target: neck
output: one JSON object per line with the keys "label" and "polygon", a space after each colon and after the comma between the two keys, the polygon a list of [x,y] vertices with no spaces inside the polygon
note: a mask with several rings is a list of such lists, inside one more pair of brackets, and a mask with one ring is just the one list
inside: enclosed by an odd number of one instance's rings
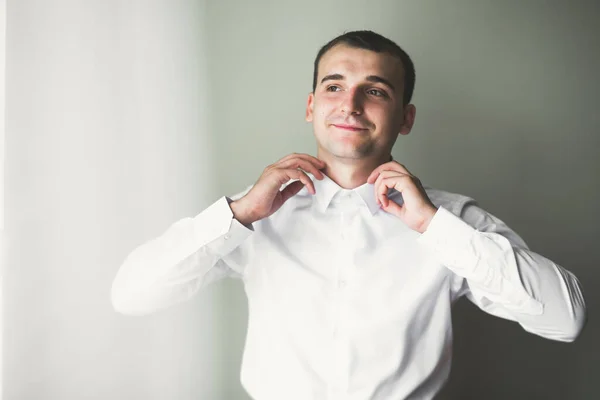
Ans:
{"label": "neck", "polygon": [[390,155],[386,155],[377,157],[370,157],[362,159],[345,159],[337,158],[326,153],[318,152],[317,158],[322,160],[326,163],[326,167],[321,171],[337,184],[344,189],[353,189],[366,183],[369,176],[373,170],[383,163],[389,162],[392,158]]}

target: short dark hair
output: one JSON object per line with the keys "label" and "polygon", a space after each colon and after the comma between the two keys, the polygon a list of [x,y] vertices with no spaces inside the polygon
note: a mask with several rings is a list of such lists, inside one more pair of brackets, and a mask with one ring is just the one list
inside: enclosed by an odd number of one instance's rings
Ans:
{"label": "short dark hair", "polygon": [[413,62],[407,53],[395,43],[389,39],[372,31],[365,30],[355,31],[347,32],[333,39],[323,46],[319,51],[314,62],[313,87],[313,93],[317,85],[318,69],[319,63],[324,54],[336,45],[341,44],[354,48],[364,49],[380,53],[387,53],[399,59],[403,67],[404,77],[403,106],[411,102],[415,83],[415,71]]}

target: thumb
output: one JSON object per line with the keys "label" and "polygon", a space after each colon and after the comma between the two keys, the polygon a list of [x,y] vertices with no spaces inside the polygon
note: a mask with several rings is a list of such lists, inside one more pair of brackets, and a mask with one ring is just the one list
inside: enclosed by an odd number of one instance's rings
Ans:
{"label": "thumb", "polygon": [[284,203],[290,198],[297,194],[304,186],[304,184],[300,181],[296,181],[288,185],[281,191],[283,204]]}

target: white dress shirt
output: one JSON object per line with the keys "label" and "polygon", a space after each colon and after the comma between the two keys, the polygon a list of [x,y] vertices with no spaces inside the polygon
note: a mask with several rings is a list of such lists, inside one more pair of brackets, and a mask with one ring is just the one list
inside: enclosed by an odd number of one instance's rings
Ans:
{"label": "white dress shirt", "polygon": [[[377,205],[372,184],[365,184],[353,190],[342,189],[328,177],[319,182],[311,174],[317,192],[313,196],[304,188],[273,215],[246,227],[234,219],[225,196],[196,216],[178,221],[158,237],[136,248],[124,261],[112,286],[112,301],[116,310],[125,314],[143,315],[191,298],[201,287],[227,276],[242,278],[249,305],[248,329],[241,370],[241,383],[254,400],[376,400],[431,399],[441,388],[449,375],[452,351],[451,306],[463,294],[487,313],[517,322],[527,331],[552,340],[573,341],[586,321],[585,305],[579,282],[572,273],[530,250],[520,237],[497,218],[478,207],[471,198],[426,187],[429,198],[439,208],[425,233],[417,233]],[[401,193],[391,190],[389,198],[401,204]],[[232,197],[238,200],[249,189]]]}

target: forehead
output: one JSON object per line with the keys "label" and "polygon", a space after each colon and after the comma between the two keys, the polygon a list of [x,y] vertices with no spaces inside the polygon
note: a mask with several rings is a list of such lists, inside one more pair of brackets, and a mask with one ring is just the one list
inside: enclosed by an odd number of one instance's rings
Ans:
{"label": "forehead", "polygon": [[386,79],[396,84],[395,86],[399,88],[403,86],[403,68],[400,60],[388,53],[379,53],[369,50],[350,47],[346,45],[336,45],[324,54],[319,62],[318,71],[318,83],[324,76],[337,73],[343,75],[348,79],[359,79],[371,75],[376,75]]}

